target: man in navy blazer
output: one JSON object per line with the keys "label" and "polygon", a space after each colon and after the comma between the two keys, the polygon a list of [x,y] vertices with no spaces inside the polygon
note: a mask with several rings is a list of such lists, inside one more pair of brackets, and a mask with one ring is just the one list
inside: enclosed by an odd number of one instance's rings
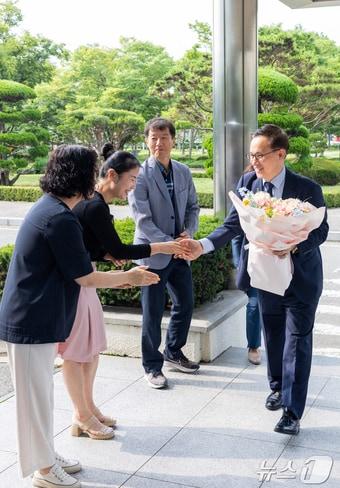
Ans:
{"label": "man in navy blazer", "polygon": [[[263,290],[259,290],[259,303],[262,317],[267,355],[267,372],[271,392],[265,403],[266,409],[275,410],[283,408],[283,415],[274,428],[276,432],[296,435],[299,431],[301,417],[305,407],[312,355],[312,333],[317,305],[322,291],[323,276],[321,255],[319,247],[326,239],[328,233],[327,214],[319,227],[311,232],[306,240],[290,249],[273,252],[280,257],[290,253],[294,267],[293,278],[283,297]],[[267,191],[277,198],[297,198],[303,201],[308,201],[316,207],[325,206],[321,187],[312,180],[287,170],[284,163],[288,148],[288,138],[285,132],[277,126],[269,124],[257,130],[251,142],[249,159],[255,171],[243,174],[236,188],[246,187],[254,192],[261,190]],[[237,212],[232,208],[224,223],[201,241],[187,240],[183,241],[191,253],[191,259],[196,259],[202,254],[223,247],[234,237],[242,233]],[[246,292],[250,285],[250,279],[247,270],[248,252],[245,248],[247,241],[244,236],[237,278],[237,286]]]}
{"label": "man in navy blazer", "polygon": [[[145,136],[151,155],[143,164],[137,179],[135,190],[129,194],[129,204],[136,222],[134,243],[139,244],[176,240],[192,237],[198,226],[199,206],[190,170],[187,166],[172,159],[171,154],[175,139],[175,127],[168,119],[156,118],[146,123]],[[183,259],[175,259],[171,256],[159,254],[137,262],[150,267],[160,276],[160,281],[156,286],[142,288],[143,323],[142,328],[142,354],[145,377],[149,385],[154,388],[163,388],[167,386],[167,380],[162,372],[163,360],[169,366],[183,372],[192,373],[199,369],[199,365],[187,359],[181,350],[186,343],[192,316],[194,302],[191,269],[189,263]],[[166,288],[172,300],[171,317],[166,337],[164,355],[159,350],[161,339],[161,324],[166,298]]]}

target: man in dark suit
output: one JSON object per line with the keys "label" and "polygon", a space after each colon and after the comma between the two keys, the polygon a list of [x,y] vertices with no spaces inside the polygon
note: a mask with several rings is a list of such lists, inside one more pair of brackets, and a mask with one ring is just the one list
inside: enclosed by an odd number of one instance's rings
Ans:
{"label": "man in dark suit", "polygon": [[[276,432],[296,435],[299,431],[299,420],[302,416],[305,407],[312,354],[312,333],[317,305],[321,294],[323,277],[322,262],[319,246],[326,240],[328,232],[327,215],[319,227],[311,232],[306,240],[289,249],[272,253],[282,257],[290,252],[294,267],[293,278],[283,297],[259,289],[259,302],[263,323],[267,357],[268,378],[271,391],[265,403],[266,409],[275,410],[283,408],[283,415],[275,427]],[[284,163],[289,144],[287,134],[277,126],[268,124],[257,130],[251,142],[249,158],[255,171],[243,175],[236,188],[246,187],[254,192],[261,190],[267,191],[277,198],[297,198],[303,201],[308,201],[316,207],[325,206],[321,187],[312,180],[287,170]],[[198,241],[188,239],[182,242],[191,253],[190,259],[196,259],[202,254],[224,247],[233,237],[242,233],[237,212],[233,207],[222,225],[205,238]],[[237,286],[246,292],[250,285],[250,280],[247,270],[248,252],[245,248],[247,241],[244,236],[237,278]]]}

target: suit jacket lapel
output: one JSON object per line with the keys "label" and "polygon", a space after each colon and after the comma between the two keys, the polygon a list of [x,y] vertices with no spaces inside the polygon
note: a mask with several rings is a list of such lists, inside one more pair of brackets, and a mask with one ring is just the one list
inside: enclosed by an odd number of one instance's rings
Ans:
{"label": "suit jacket lapel", "polygon": [[261,178],[256,178],[253,182],[251,186],[251,190],[254,192],[261,191],[263,191],[263,183]]}
{"label": "suit jacket lapel", "polygon": [[157,165],[155,158],[151,157],[148,161],[149,166],[153,169],[152,174],[154,178],[159,189],[163,195],[169,202],[172,206],[172,204],[169,192],[163,177],[160,170]]}
{"label": "suit jacket lapel", "polygon": [[177,163],[173,161],[172,162],[173,175],[174,191],[174,197],[177,204],[178,206],[178,197],[179,193],[178,190],[183,187],[183,186],[180,181],[182,176],[180,172],[176,166]]}
{"label": "suit jacket lapel", "polygon": [[285,181],[282,195],[282,199],[284,199],[292,197],[292,195],[296,195],[296,185],[294,185],[294,173],[293,173],[286,168],[286,170]]}

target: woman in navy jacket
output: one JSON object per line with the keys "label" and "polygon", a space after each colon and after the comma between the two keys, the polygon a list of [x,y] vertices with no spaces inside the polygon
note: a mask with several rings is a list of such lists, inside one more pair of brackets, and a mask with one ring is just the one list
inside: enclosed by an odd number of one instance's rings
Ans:
{"label": "woman in navy jacket", "polygon": [[124,284],[137,285],[146,285],[157,282],[159,278],[140,267],[127,272],[107,273],[94,271],[82,238],[82,230],[78,220],[71,210],[78,202],[92,194],[95,184],[97,155],[95,151],[79,145],[62,145],[53,151],[48,163],[46,173],[40,182],[44,194],[27,214],[20,228],[8,272],[0,307],[0,339],[6,341],[11,374],[16,394],[18,457],[21,474],[24,478],[34,472],[33,486],[55,487],[80,487],[78,480],[68,474],[81,470],[79,461],[67,460],[55,452],[53,438],[53,368],[56,351],[56,343],[63,341],[69,336],[75,316],[80,286],[116,288]]}

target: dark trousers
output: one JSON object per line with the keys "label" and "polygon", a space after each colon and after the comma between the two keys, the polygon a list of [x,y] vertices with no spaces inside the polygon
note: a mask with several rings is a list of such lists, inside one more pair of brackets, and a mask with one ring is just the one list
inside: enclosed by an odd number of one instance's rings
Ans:
{"label": "dark trousers", "polygon": [[301,419],[305,406],[312,359],[312,333],[317,303],[304,304],[295,300],[291,297],[281,297],[259,290],[259,303],[262,317],[267,358],[267,371],[270,388],[274,391],[282,390],[282,404],[294,413],[297,417]]}
{"label": "dark trousers", "polygon": [[256,349],[261,346],[261,320],[258,302],[258,296],[257,289],[251,287],[247,290],[248,302],[246,308],[246,325],[247,347],[249,348]]}
{"label": "dark trousers", "polygon": [[178,259],[172,259],[167,267],[161,270],[151,269],[148,270],[158,274],[161,281],[157,284],[142,288],[142,297],[141,299],[143,311],[142,338],[142,351],[143,365],[146,372],[157,371],[161,371],[163,364],[163,356],[159,350],[161,342],[161,322],[164,311],[167,289],[172,301],[171,317],[167,333],[164,352],[169,357],[175,359],[181,356],[181,349],[186,343],[192,316],[194,299],[193,298],[193,292],[191,268],[186,261]]}

